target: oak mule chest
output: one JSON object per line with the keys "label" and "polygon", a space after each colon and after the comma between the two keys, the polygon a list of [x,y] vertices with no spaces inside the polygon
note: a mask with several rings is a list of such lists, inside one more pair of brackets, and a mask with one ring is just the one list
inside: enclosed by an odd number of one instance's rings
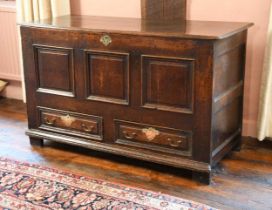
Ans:
{"label": "oak mule chest", "polygon": [[80,146],[96,150],[139,159],[193,171],[194,178],[206,183],[210,182],[211,169],[216,163],[236,146],[239,146],[242,126],[244,74],[247,30],[252,24],[240,23],[190,21],[157,22],[137,19],[78,16],[65,16],[54,19],[21,24],[21,29],[29,127],[27,133],[32,144],[42,144],[44,139]]}

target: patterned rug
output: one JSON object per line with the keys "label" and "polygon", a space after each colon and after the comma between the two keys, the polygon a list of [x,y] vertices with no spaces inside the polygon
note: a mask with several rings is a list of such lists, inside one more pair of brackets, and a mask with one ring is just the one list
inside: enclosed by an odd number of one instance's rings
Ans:
{"label": "patterned rug", "polygon": [[106,209],[117,210],[153,210],[157,209],[172,210],[213,210],[214,208],[195,202],[179,198],[118,184],[104,181],[60,171],[55,169],[43,167],[38,165],[9,160],[0,157],[0,210],[18,209],[31,210],[46,210],[50,209],[57,210],[67,209],[90,210]]}

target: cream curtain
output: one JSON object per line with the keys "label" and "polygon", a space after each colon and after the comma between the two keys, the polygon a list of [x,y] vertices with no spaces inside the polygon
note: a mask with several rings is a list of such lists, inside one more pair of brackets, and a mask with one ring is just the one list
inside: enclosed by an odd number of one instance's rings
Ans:
{"label": "cream curtain", "polygon": [[268,29],[268,34],[266,51],[262,79],[261,94],[260,103],[260,107],[258,125],[258,139],[262,141],[263,140],[268,137],[272,139],[272,9],[270,12],[269,26]]}
{"label": "cream curtain", "polygon": [[17,14],[18,22],[23,22],[38,21],[44,19],[66,15],[70,15],[70,0],[17,0]]}

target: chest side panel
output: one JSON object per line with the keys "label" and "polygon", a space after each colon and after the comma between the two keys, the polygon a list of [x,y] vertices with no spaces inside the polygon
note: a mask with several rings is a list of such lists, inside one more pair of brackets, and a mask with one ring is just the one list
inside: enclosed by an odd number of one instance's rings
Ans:
{"label": "chest side panel", "polygon": [[244,31],[229,38],[219,41],[215,44],[214,73],[214,78],[213,83],[214,87],[213,94],[213,133],[212,141],[213,159],[216,160],[224,155],[234,144],[238,144],[236,140],[241,137],[242,127],[243,103],[244,79],[245,62],[246,46],[247,32]]}

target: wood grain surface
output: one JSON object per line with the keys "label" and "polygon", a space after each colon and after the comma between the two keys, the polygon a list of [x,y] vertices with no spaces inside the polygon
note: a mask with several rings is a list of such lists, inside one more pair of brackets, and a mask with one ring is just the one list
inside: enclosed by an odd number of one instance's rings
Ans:
{"label": "wood grain surface", "polygon": [[178,19],[170,21],[158,20],[155,21],[151,20],[145,20],[134,18],[103,17],[87,16],[62,16],[52,19],[47,19],[35,22],[26,22],[20,23],[20,25],[31,26],[42,28],[51,28],[86,31],[93,32],[111,32],[123,34],[128,34],[147,35],[167,37],[210,39],[222,39],[243,31],[253,25],[252,23],[230,22],[206,21],[195,21],[191,20],[181,21]]}

